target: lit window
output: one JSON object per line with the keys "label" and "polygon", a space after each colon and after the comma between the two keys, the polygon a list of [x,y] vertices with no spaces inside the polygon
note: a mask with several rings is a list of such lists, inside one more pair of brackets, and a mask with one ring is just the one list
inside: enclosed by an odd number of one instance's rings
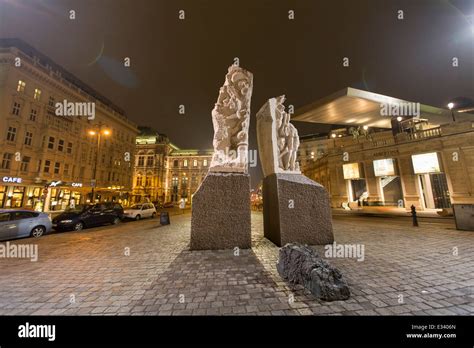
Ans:
{"label": "lit window", "polygon": [[41,96],[41,90],[37,88],[35,88],[34,95],[34,99],[39,101]]}
{"label": "lit window", "polygon": [[17,90],[19,92],[24,92],[26,84],[24,81],[20,80],[18,81]]}
{"label": "lit window", "polygon": [[183,162],[183,166],[186,167],[188,166],[188,161],[186,158]]}
{"label": "lit window", "polygon": [[207,159],[204,159],[203,162],[203,166],[207,166],[208,164],[208,163]]}
{"label": "lit window", "polygon": [[196,159],[194,159],[193,162],[193,167],[197,167],[198,165],[198,163]]}

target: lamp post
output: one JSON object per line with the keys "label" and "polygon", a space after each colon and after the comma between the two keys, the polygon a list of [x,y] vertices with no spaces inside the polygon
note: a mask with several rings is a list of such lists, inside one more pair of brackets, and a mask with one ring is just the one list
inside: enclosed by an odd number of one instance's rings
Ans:
{"label": "lamp post", "polygon": [[98,161],[100,149],[101,141],[101,135],[108,136],[112,133],[109,129],[104,128],[104,125],[100,122],[95,128],[88,131],[89,136],[97,136],[96,149],[96,154],[94,163],[92,183],[91,198],[91,202],[94,203],[95,201],[95,187],[97,184],[96,180]]}
{"label": "lamp post", "polygon": [[453,122],[455,122],[455,117],[453,107],[454,107],[454,103],[450,102],[451,103],[447,103],[449,104],[447,105],[450,110],[451,110]]}

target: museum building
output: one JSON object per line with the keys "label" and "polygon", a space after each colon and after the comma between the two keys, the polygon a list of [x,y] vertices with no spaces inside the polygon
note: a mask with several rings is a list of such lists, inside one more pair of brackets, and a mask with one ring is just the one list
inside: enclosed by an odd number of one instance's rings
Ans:
{"label": "museum building", "polygon": [[[349,208],[369,206],[389,206],[406,210],[413,204],[418,210],[449,210],[453,204],[474,204],[474,115],[463,112],[438,108],[352,88],[347,88],[297,110],[292,120],[334,125],[329,134],[302,137],[298,156],[303,174],[327,187],[333,208]],[[388,104],[393,112],[387,115],[384,111]]]}

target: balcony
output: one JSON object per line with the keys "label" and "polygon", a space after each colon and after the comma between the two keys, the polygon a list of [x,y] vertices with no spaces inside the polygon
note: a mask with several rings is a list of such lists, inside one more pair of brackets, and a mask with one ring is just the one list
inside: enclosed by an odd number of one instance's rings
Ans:
{"label": "balcony", "polygon": [[340,154],[347,151],[351,152],[388,146],[396,145],[425,140],[470,132],[474,132],[474,121],[463,121],[461,122],[451,123],[435,128],[420,130],[409,133],[400,133],[393,136],[392,131],[388,131],[373,133],[368,137],[362,137],[356,138],[348,136],[335,139],[327,139],[326,142],[327,147],[326,154]]}

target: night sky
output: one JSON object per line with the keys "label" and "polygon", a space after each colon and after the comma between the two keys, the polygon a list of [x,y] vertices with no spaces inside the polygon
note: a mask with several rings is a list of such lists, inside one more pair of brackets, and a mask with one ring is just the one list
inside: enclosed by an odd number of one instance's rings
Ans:
{"label": "night sky", "polygon": [[[0,0],[0,37],[20,38],[48,56],[125,110],[129,118],[138,124],[152,127],[165,134],[181,148],[212,148],[212,130],[211,112],[229,66],[237,56],[241,66],[254,74],[254,90],[252,100],[250,148],[256,150],[255,113],[268,98],[283,94],[287,95],[287,104],[292,104],[297,108],[348,86],[422,103],[443,107],[453,98],[461,96],[474,98],[474,24],[465,15],[473,15],[474,1],[419,0],[397,1],[372,0],[324,1],[202,0],[180,1],[116,0],[46,0],[40,1]],[[301,134],[325,131],[327,127],[297,124]],[[251,170],[254,186],[258,181],[260,168]],[[131,57],[131,68],[123,67],[123,57]],[[342,57],[350,57],[350,68],[342,67]],[[452,57],[458,57],[460,66],[454,69],[451,64]],[[70,9],[76,10],[76,20],[69,20]],[[179,115],[178,108],[181,104],[185,106],[186,115]],[[397,10],[404,10],[404,20],[397,19]],[[180,20],[177,13],[181,9],[185,11],[185,20]],[[288,20],[289,10],[294,10],[295,20]]]}

